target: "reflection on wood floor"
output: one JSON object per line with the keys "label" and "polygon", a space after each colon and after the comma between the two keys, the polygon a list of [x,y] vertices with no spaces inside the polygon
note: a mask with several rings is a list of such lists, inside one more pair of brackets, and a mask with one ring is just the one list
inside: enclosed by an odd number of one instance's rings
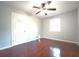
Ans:
{"label": "reflection on wood floor", "polygon": [[37,40],[22,44],[15,46],[11,48],[0,51],[0,56],[3,57],[79,57],[79,46],[77,44],[64,42],[60,41],[52,40],[45,38],[41,38],[41,40]]}

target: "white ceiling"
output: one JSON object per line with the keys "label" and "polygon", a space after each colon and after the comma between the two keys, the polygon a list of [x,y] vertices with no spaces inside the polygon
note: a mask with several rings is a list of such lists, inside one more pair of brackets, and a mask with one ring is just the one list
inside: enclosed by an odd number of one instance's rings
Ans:
{"label": "white ceiling", "polygon": [[56,9],[56,11],[46,11],[48,15],[45,16],[44,13],[44,11],[43,11],[37,15],[33,14],[38,10],[34,8],[31,7],[36,6],[40,6],[40,2],[41,3],[44,1],[39,2],[41,1],[5,1],[0,3],[3,3],[1,4],[9,5],[13,7],[15,7],[23,10],[27,12],[25,13],[27,13],[37,16],[35,17],[43,18],[50,17],[58,14],[72,10],[78,8],[79,4],[79,1],[52,1],[52,2],[48,7],[52,8],[53,7],[57,8]]}

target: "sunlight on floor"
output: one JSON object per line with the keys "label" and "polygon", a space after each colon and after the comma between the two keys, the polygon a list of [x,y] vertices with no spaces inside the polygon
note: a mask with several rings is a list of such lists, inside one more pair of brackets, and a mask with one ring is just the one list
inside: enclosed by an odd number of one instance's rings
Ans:
{"label": "sunlight on floor", "polygon": [[51,53],[52,51],[52,56],[56,57],[60,57],[60,50],[61,49],[57,48],[50,47]]}

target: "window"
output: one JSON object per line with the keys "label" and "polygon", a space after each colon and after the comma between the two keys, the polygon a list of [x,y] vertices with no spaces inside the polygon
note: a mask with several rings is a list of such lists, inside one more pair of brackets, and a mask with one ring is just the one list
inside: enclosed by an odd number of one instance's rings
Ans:
{"label": "window", "polygon": [[57,17],[54,18],[49,20],[49,31],[58,32],[60,32],[60,18],[55,18]]}

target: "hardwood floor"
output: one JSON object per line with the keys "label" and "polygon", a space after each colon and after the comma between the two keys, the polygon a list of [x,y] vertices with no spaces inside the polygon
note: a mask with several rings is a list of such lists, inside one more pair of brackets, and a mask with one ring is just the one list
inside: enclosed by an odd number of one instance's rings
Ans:
{"label": "hardwood floor", "polygon": [[45,38],[41,38],[40,42],[39,40],[37,40],[26,43],[15,46],[11,48],[0,51],[0,56],[3,57],[58,57],[56,56],[63,57],[79,57],[79,46],[73,43],[69,43],[60,41],[52,40]]}

